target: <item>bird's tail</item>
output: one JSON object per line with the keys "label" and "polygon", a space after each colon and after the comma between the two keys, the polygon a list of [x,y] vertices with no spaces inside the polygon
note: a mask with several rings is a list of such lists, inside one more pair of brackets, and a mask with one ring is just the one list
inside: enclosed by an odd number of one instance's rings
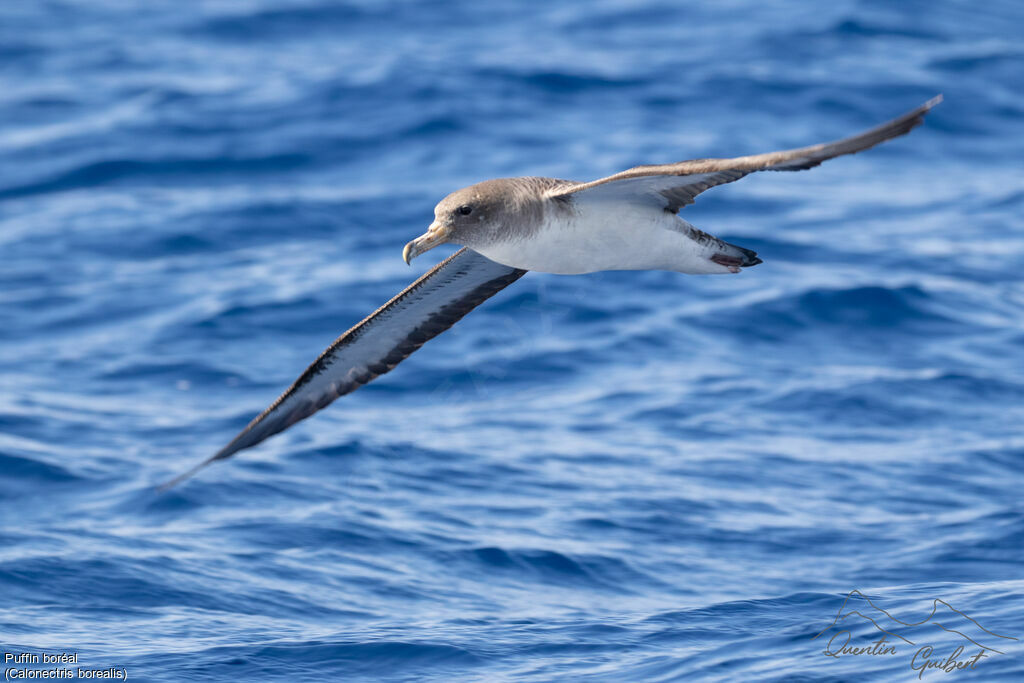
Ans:
{"label": "bird's tail", "polygon": [[720,247],[709,259],[714,262],[727,267],[750,267],[763,263],[755,251],[726,242],[718,240]]}
{"label": "bird's tail", "polygon": [[712,262],[727,269],[731,273],[739,273],[741,268],[759,265],[763,261],[758,258],[756,252],[724,241],[717,238],[713,238],[711,253],[707,258]]}

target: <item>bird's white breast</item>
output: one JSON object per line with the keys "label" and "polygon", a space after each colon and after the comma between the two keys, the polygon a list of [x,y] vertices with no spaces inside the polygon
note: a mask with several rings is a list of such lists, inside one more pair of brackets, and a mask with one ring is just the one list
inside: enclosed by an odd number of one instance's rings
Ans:
{"label": "bird's white breast", "polygon": [[706,249],[689,238],[686,233],[689,226],[677,216],[651,204],[616,201],[575,201],[570,209],[548,211],[538,227],[522,236],[486,245],[474,245],[474,249],[490,259],[511,267],[560,274],[576,274],[607,270],[669,270],[692,273],[714,273],[726,271],[721,266],[707,261]]}

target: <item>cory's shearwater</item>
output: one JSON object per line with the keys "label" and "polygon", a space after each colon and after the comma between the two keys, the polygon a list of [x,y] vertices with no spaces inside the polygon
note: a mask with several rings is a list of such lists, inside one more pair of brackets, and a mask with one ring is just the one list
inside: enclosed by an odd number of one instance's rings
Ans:
{"label": "cory's shearwater", "polygon": [[693,274],[733,273],[762,262],[753,251],[726,242],[695,228],[676,214],[704,190],[739,179],[755,171],[793,171],[813,168],[828,159],[861,151],[911,131],[941,99],[941,95],[894,120],[851,138],[797,149],[726,159],[696,159],[672,164],[639,166],[589,183],[534,177],[488,180],[451,193],[435,207],[435,219],[424,234],[404,246],[405,262],[443,243],[455,243],[464,246],[332,343],[278,399],[213,456],[163,486],[171,487],[208,464],[260,443],[390,370],[431,339],[447,329],[475,307],[532,270],[566,275],[606,270],[667,270]]}

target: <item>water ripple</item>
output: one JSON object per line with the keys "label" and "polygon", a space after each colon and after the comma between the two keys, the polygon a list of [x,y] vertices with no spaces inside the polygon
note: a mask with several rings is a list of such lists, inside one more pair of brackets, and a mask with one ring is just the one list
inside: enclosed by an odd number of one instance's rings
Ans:
{"label": "water ripple", "polygon": [[[1024,586],[1017,577],[1024,527],[1020,501],[1024,380],[1021,274],[1023,116],[1018,4],[751,3],[428,4],[347,2],[126,3],[103,0],[87,3],[0,3],[0,328],[0,629],[11,652],[77,652],[84,667],[122,667],[141,680],[818,680],[911,679],[910,656],[825,658],[819,638],[855,587],[897,615],[919,620],[939,597],[994,631],[1024,638]],[[698,226],[759,252],[765,263],[736,277],[700,278],[653,272],[524,277],[387,375],[278,437],[162,495],[152,487],[217,451],[337,336],[431,265],[401,263],[401,246],[429,225],[432,205],[453,188],[493,176],[530,174],[589,179],[638,164],[742,154],[836,138],[884,120],[942,91],[947,99],[913,135],[802,174],[759,174],[705,194],[683,216]],[[1019,646],[1013,644],[961,678],[1022,680]],[[916,636],[947,653],[956,642],[924,627]],[[860,645],[875,639],[867,622],[850,628]]]}

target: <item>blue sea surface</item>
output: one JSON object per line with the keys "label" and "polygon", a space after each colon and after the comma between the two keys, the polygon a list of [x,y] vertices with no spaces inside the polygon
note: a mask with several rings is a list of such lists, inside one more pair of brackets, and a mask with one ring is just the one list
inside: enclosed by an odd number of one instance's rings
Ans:
{"label": "blue sea surface", "polygon": [[[633,681],[1024,680],[1024,5],[1018,2],[565,2],[432,2],[16,0],[0,3],[0,638],[7,677],[62,667],[18,656],[77,652],[78,668],[126,672],[130,680]],[[401,247],[426,229],[435,203],[453,189],[491,177],[534,175],[590,180],[642,163],[749,154],[837,139],[893,118],[941,92],[946,98],[911,135],[802,173],[761,173],[705,193],[682,216],[702,229],[758,252],[765,263],[735,276],[687,276],[666,271],[524,276],[387,375],[288,431],[161,494],[153,487],[214,453],[275,398],[334,338],[455,249],[444,246],[405,266]],[[959,644],[975,665],[948,673],[921,665],[945,659]],[[868,647],[882,636],[895,654],[827,653],[829,644]]]}

